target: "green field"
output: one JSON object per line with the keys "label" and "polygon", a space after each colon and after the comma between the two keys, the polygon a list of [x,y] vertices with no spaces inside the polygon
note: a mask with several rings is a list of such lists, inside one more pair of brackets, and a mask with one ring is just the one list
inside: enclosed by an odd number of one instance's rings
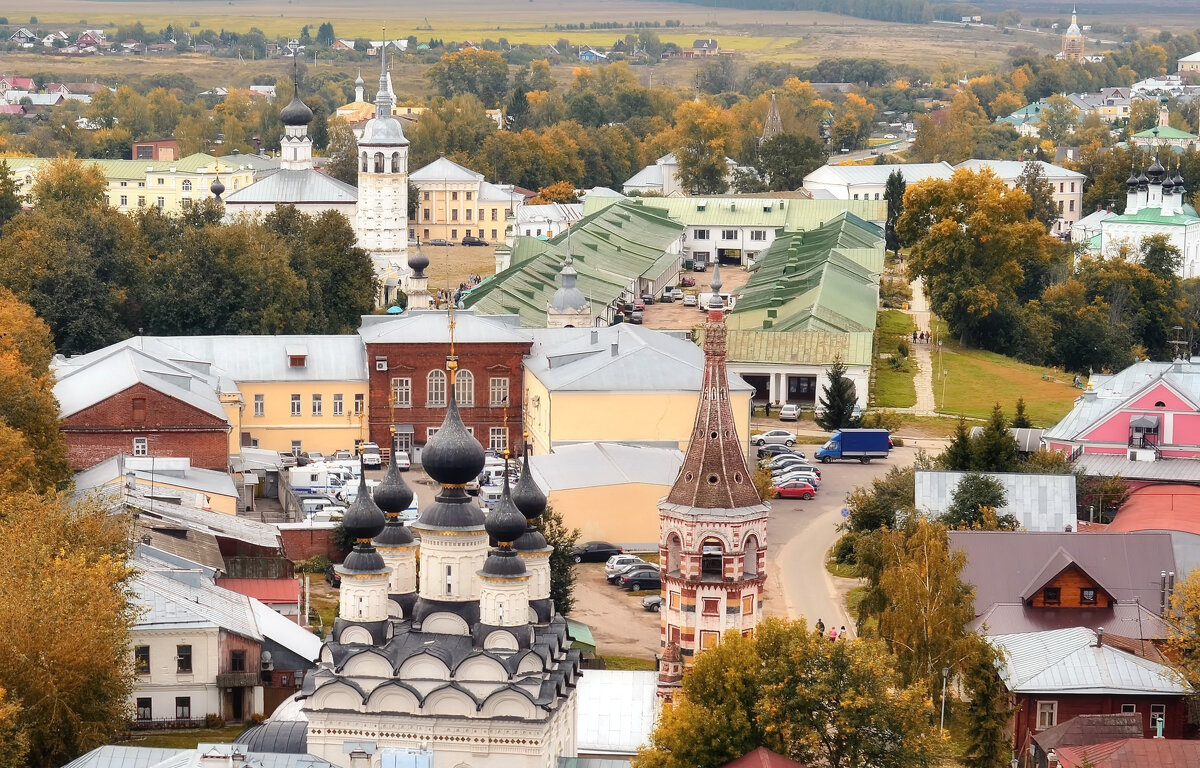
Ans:
{"label": "green field", "polygon": [[243,723],[214,729],[207,728],[138,733],[119,743],[125,746],[188,749],[194,748],[200,743],[231,743],[246,727]]}
{"label": "green field", "polygon": [[[906,408],[916,405],[916,394],[914,380],[916,366],[914,361],[899,355],[897,348],[900,341],[910,342],[914,327],[911,318],[901,310],[879,311],[877,328],[878,340],[874,362],[875,378],[873,393],[873,408]],[[894,369],[887,358],[889,354],[905,360],[903,368]]]}
{"label": "green field", "polygon": [[1056,423],[1071,410],[1074,400],[1080,391],[1071,386],[1070,377],[1051,369],[1025,364],[999,354],[977,350],[966,350],[946,342],[941,348],[941,355],[934,351],[934,393],[939,412],[986,420],[998,401],[1010,419],[1018,398],[1024,398],[1027,415],[1036,427],[1049,427]]}

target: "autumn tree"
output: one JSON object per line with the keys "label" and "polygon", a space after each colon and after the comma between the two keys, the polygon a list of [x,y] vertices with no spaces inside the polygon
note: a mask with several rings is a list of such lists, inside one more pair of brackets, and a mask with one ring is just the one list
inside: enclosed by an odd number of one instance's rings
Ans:
{"label": "autumn tree", "polygon": [[1022,190],[1028,195],[1030,202],[1028,216],[1042,223],[1048,233],[1060,216],[1054,194],[1054,189],[1045,174],[1040,163],[1036,161],[1028,161],[1016,180],[1016,186]]}
{"label": "autumn tree", "polygon": [[701,195],[723,193],[728,187],[727,176],[729,172],[726,160],[732,135],[731,129],[720,108],[707,103],[690,101],[682,103],[676,111],[676,125],[675,134],[678,138],[676,153],[680,185],[691,194]]}
{"label": "autumn tree", "polygon": [[21,211],[21,198],[16,194],[17,187],[8,164],[6,160],[0,160],[0,228]]}
{"label": "autumn tree", "polygon": [[719,645],[698,656],[672,706],[665,708],[647,746],[633,759],[636,768],[716,768],[762,745],[802,763],[842,768],[870,765],[879,768],[914,768],[936,764],[940,758],[935,736],[928,729],[930,708],[920,687],[904,686],[894,667],[895,661],[881,642],[863,639],[833,643],[801,621],[766,619],[751,638],[728,632]]}
{"label": "autumn tree", "polygon": [[875,106],[860,95],[852,92],[848,93],[831,126],[831,134],[834,145],[846,148],[857,148],[869,137],[875,113]]}
{"label": "autumn tree", "polygon": [[1060,94],[1054,94],[1049,97],[1040,112],[1041,120],[1039,124],[1040,137],[1051,141],[1056,147],[1064,144],[1074,131],[1079,118],[1079,111],[1068,98]]}
{"label": "autumn tree", "polygon": [[840,358],[834,361],[826,372],[828,381],[819,400],[819,412],[816,416],[817,425],[828,432],[852,426],[857,422],[854,411],[858,403],[855,384],[846,374],[846,367]]}
{"label": "autumn tree", "polygon": [[[115,739],[127,726],[129,697],[134,685],[128,634],[135,617],[126,592],[131,572],[125,561],[131,537],[127,517],[111,514],[107,504],[96,501],[73,502],[60,495],[38,495],[27,493],[0,495],[0,545],[6,553],[7,567],[0,572],[0,619],[6,627],[5,652],[0,655],[0,685],[20,708],[15,720],[29,741],[28,765],[34,768],[57,767],[92,749]],[[37,621],[29,621],[30,606],[37,606]]]}
{"label": "autumn tree", "polygon": [[1194,569],[1185,579],[1177,583],[1171,598],[1172,612],[1168,632],[1168,647],[1173,658],[1178,660],[1176,667],[1183,678],[1195,689],[1200,689],[1200,569]]}
{"label": "autumn tree", "polygon": [[75,159],[59,157],[51,161],[37,173],[29,197],[40,207],[85,207],[106,205],[108,179],[95,163],[83,163]]}
{"label": "autumn tree", "polygon": [[897,525],[897,516],[915,512],[915,466],[892,466],[885,475],[873,479],[870,485],[859,486],[849,493],[846,504],[850,514],[844,526],[851,531],[866,532],[886,527],[893,528]]}
{"label": "autumn tree", "polygon": [[528,202],[531,204],[562,203],[578,203],[574,185],[566,181],[560,181],[549,185],[541,187],[537,195]]}
{"label": "autumn tree", "polygon": [[353,186],[357,186],[359,165],[357,143],[352,128],[341,117],[333,117],[328,122],[328,159],[324,166],[325,172],[334,178]]}
{"label": "autumn tree", "polygon": [[0,687],[0,768],[26,768],[29,745],[28,737],[20,721],[20,705],[14,702],[4,689]]}

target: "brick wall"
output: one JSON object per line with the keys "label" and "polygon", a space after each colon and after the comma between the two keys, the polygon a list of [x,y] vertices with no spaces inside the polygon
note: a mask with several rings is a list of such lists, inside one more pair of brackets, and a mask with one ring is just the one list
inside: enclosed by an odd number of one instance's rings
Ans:
{"label": "brick wall", "polygon": [[69,457],[74,470],[85,469],[120,453],[133,455],[135,438],[148,438],[148,455],[163,457],[188,457],[194,467],[223,471],[228,469],[228,422],[143,384],[139,383],[61,421],[60,426],[67,440]]}
{"label": "brick wall", "polygon": [[[432,369],[445,370],[449,344],[368,344],[366,349],[369,374],[368,410],[370,439],[385,448],[390,444],[389,426],[394,423],[411,423],[414,427],[413,444],[424,445],[428,427],[440,427],[445,417],[446,407],[427,407],[427,376]],[[507,422],[510,446],[517,451],[521,441],[523,391],[523,358],[530,350],[531,342],[456,344],[455,350],[461,371],[468,370],[474,375],[474,407],[459,407],[464,424],[474,430],[474,435],[486,449],[489,443],[489,428],[505,426],[504,408],[490,406],[489,380],[494,377],[509,378],[509,405]],[[396,377],[410,378],[412,382],[411,407],[391,409],[391,380]],[[376,357],[387,357],[388,371],[376,371]]]}
{"label": "brick wall", "polygon": [[314,528],[281,530],[285,557],[289,560],[296,562],[320,555],[325,555],[335,562],[342,562],[343,556],[334,543],[333,535],[334,529],[331,527],[327,529],[318,529]]}

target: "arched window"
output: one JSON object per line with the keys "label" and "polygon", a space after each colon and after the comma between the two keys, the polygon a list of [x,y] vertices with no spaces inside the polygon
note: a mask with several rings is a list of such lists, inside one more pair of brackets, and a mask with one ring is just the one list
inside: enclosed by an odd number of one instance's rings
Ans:
{"label": "arched window", "polygon": [[671,533],[668,538],[666,547],[667,553],[667,566],[666,571],[669,573],[676,573],[680,571],[681,567],[681,541],[678,534]]}
{"label": "arched window", "polygon": [[384,162],[384,154],[378,151],[374,156],[374,173],[385,173]]}
{"label": "arched window", "polygon": [[184,180],[182,183],[182,191],[187,192],[192,191],[192,182],[189,180]]}
{"label": "arched window", "polygon": [[391,173],[401,173],[401,167],[400,152],[393,152],[391,156]]}
{"label": "arched window", "polygon": [[717,580],[722,580],[724,575],[723,560],[724,552],[722,543],[719,539],[711,537],[702,541],[701,550],[702,557],[701,564],[701,573],[702,579]]}
{"label": "arched window", "polygon": [[439,369],[435,369],[430,371],[427,377],[427,407],[442,407],[446,406],[446,375],[445,371]]}
{"label": "arched window", "polygon": [[368,172],[368,154],[364,151],[361,155],[361,172]]}
{"label": "arched window", "polygon": [[455,395],[457,402],[460,407],[474,407],[474,378],[472,373],[468,370],[460,370],[456,373],[455,380]]}
{"label": "arched window", "polygon": [[745,575],[750,576],[757,576],[759,545],[756,536],[752,535],[747,537],[743,549],[744,562],[743,569]]}

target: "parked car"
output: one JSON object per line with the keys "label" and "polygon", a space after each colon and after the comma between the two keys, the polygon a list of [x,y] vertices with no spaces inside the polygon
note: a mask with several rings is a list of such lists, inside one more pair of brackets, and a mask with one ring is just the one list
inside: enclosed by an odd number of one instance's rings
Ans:
{"label": "parked car", "polygon": [[784,421],[797,421],[800,414],[800,406],[788,403],[782,406],[779,413],[779,420]]}
{"label": "parked car", "polygon": [[337,461],[353,460],[354,456],[353,452],[348,449],[339,449],[332,455],[332,460]]}
{"label": "parked car", "polygon": [[605,575],[608,577],[615,573],[619,573],[627,567],[639,563],[645,562],[640,556],[629,554],[619,554],[611,556],[606,562],[605,567]]}
{"label": "parked car", "polygon": [[588,562],[602,562],[607,560],[610,556],[623,553],[623,549],[609,543],[600,541],[591,541],[573,550],[572,556],[575,563]]}
{"label": "parked car", "polygon": [[327,460],[323,453],[318,451],[306,451],[301,454],[301,456],[307,459],[311,463],[319,463]]}
{"label": "parked car", "polygon": [[776,498],[799,498],[805,500],[810,500],[814,498],[817,490],[810,484],[801,480],[794,480],[775,484],[775,494]]}
{"label": "parked car", "polygon": [[820,470],[816,467],[810,464],[806,460],[799,457],[792,458],[787,456],[777,457],[783,461],[778,461],[772,460],[762,467],[768,469],[774,473],[786,469],[806,469],[811,470],[820,478]]}
{"label": "parked car", "polygon": [[360,445],[360,449],[363,465],[369,467],[374,467],[379,468],[382,464],[382,458],[378,445],[372,442],[365,442]]}
{"label": "parked car", "polygon": [[644,561],[639,558],[634,562],[629,562],[615,569],[612,573],[608,573],[606,568],[606,580],[610,583],[617,583],[621,577],[638,570],[642,570],[656,567],[652,564]]}
{"label": "parked car", "polygon": [[689,276],[683,275],[680,278],[680,288],[694,287],[696,283],[695,279]]}
{"label": "parked car", "polygon": [[678,287],[671,289],[671,297],[673,301],[682,301],[684,298],[684,294],[682,290]]}
{"label": "parked car", "polygon": [[628,568],[611,581],[619,586],[624,587],[632,579],[645,578],[645,574],[652,573],[657,576],[658,574],[658,569],[656,565],[650,563],[646,563],[642,565],[636,565]]}
{"label": "parked car", "polygon": [[798,480],[806,482],[813,486],[815,489],[819,489],[821,484],[820,478],[810,471],[788,470],[774,474],[771,479],[774,484],[785,483]]}
{"label": "parked car", "polygon": [[774,467],[782,466],[790,463],[809,464],[808,460],[803,452],[795,451],[797,452],[782,453],[764,458],[760,463]]}
{"label": "parked car", "polygon": [[672,293],[672,289],[668,287],[664,289],[659,298],[659,303],[670,303],[674,301],[674,298]]}
{"label": "parked car", "polygon": [[785,445],[768,444],[759,447],[757,455],[760,459],[767,457],[772,457],[778,455],[784,455],[796,453],[802,457],[805,455],[796,451]]}
{"label": "parked car", "polygon": [[451,245],[451,242],[445,239],[441,238],[436,238],[426,242],[425,245],[436,246],[447,246]]}
{"label": "parked car", "polygon": [[705,272],[707,269],[707,263],[702,260],[698,260],[693,263],[692,268],[694,272]]}
{"label": "parked car", "polygon": [[786,430],[776,429],[752,435],[750,440],[752,445],[761,446],[768,444],[780,444],[789,447],[794,445],[796,438],[795,434]]}
{"label": "parked car", "polygon": [[662,603],[663,601],[661,595],[649,595],[643,598],[642,603],[644,610],[655,612],[660,612]]}
{"label": "parked car", "polygon": [[633,312],[639,312],[644,311],[646,306],[644,299],[636,299],[633,304]]}
{"label": "parked car", "polygon": [[281,465],[286,468],[298,466],[297,457],[293,454],[289,452],[280,452],[279,455]]}
{"label": "parked car", "polygon": [[460,243],[465,246],[488,246],[488,242],[478,237],[468,235],[463,237]]}
{"label": "parked car", "polygon": [[404,451],[396,451],[392,457],[392,463],[396,464],[397,468],[401,471],[405,471],[411,469],[411,460],[408,453]]}
{"label": "parked car", "polygon": [[644,305],[653,305],[656,300],[654,294],[646,293],[641,295],[641,300]]}
{"label": "parked car", "polygon": [[643,324],[644,320],[644,315],[642,310],[636,310],[629,315],[629,321],[633,324]]}
{"label": "parked car", "polygon": [[639,591],[645,589],[661,589],[661,578],[659,573],[656,569],[648,571],[639,571],[624,577],[624,581],[620,586],[629,591]]}
{"label": "parked car", "polygon": [[324,576],[327,583],[334,588],[340,588],[341,582],[341,576],[337,573],[333,564],[331,564],[326,567]]}
{"label": "parked car", "polygon": [[697,306],[697,297],[693,294],[686,294],[683,299],[683,305],[689,307],[693,307]]}

